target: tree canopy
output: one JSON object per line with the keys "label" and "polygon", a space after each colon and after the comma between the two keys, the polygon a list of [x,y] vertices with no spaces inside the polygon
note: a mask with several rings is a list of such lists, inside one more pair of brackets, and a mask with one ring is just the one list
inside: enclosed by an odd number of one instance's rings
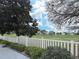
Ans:
{"label": "tree canopy", "polygon": [[[0,0],[0,34],[2,34],[2,35],[6,33],[8,34],[12,33],[10,32],[16,33],[17,36],[22,35],[27,35],[31,37],[33,35],[38,31],[38,30],[37,26],[36,28],[37,24],[36,20],[33,21],[33,18],[31,17],[29,12],[31,11],[32,6],[30,4],[30,0]],[[32,23],[32,25],[29,24]]]}
{"label": "tree canopy", "polygon": [[77,22],[79,22],[79,0],[49,0],[47,3],[47,8],[49,20],[54,24],[55,24],[58,29],[60,29],[64,26],[68,26],[73,24]]}

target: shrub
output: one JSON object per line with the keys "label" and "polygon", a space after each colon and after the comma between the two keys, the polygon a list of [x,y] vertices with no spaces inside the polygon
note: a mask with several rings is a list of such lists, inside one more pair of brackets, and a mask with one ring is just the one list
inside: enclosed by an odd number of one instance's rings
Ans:
{"label": "shrub", "polygon": [[63,48],[55,47],[48,47],[44,53],[42,53],[42,56],[38,59],[72,59],[70,52]]}
{"label": "shrub", "polygon": [[32,58],[30,59],[38,59],[41,55],[44,50],[44,49],[36,47],[26,47],[25,52],[27,54]]}
{"label": "shrub", "polygon": [[0,44],[10,45],[9,44],[11,43],[9,42],[4,40],[0,40]]}
{"label": "shrub", "polygon": [[25,46],[20,44],[15,43],[11,43],[13,44],[9,45],[9,47],[20,52],[23,52],[25,50]]}

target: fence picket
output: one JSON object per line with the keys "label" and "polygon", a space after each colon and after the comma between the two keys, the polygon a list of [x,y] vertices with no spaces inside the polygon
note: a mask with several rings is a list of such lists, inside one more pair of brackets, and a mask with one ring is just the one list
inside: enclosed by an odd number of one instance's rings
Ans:
{"label": "fence picket", "polygon": [[71,41],[71,52],[73,56],[74,54],[74,41]]}
{"label": "fence picket", "polygon": [[69,43],[67,43],[67,50],[69,51],[70,50]]}
{"label": "fence picket", "polygon": [[79,57],[79,50],[78,52],[79,48],[79,42],[71,41],[65,41],[55,40],[51,40],[43,39],[42,37],[42,40],[33,38],[23,37],[24,36],[20,37],[19,37],[19,41],[18,38],[18,37],[12,38],[14,37],[5,37],[1,36],[0,35],[1,39],[6,40],[8,41],[17,43],[26,45],[27,46],[34,46],[43,48],[47,48],[49,46],[53,46],[53,47],[57,46],[63,48],[65,48],[72,53],[72,55],[76,56],[74,57]]}
{"label": "fence picket", "polygon": [[78,44],[75,44],[75,56],[78,56]]}

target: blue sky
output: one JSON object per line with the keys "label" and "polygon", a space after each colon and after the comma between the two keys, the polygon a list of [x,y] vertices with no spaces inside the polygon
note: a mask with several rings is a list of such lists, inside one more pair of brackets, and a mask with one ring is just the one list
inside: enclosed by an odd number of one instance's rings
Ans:
{"label": "blue sky", "polygon": [[39,26],[38,24],[39,29],[43,30],[52,31],[58,32],[65,31],[66,31],[64,27],[62,28],[64,29],[60,30],[56,29],[56,26],[53,24],[49,23],[47,15],[46,6],[46,2],[51,0],[30,0],[32,6],[32,10],[30,14],[32,17],[33,18],[38,20]]}
{"label": "blue sky", "polygon": [[31,1],[32,9],[31,13],[30,13],[33,18],[38,20],[39,26],[38,27],[43,30],[44,30],[44,29],[49,31],[53,30],[53,25],[52,27],[48,21],[46,9],[45,6],[47,5],[45,4],[46,0],[29,0]]}

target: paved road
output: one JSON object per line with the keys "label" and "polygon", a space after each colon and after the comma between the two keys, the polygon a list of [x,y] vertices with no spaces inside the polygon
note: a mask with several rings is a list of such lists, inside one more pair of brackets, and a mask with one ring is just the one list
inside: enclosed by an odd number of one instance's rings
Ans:
{"label": "paved road", "polygon": [[13,50],[6,47],[3,48],[1,44],[0,46],[0,59],[28,59],[30,58],[26,57],[23,55]]}

